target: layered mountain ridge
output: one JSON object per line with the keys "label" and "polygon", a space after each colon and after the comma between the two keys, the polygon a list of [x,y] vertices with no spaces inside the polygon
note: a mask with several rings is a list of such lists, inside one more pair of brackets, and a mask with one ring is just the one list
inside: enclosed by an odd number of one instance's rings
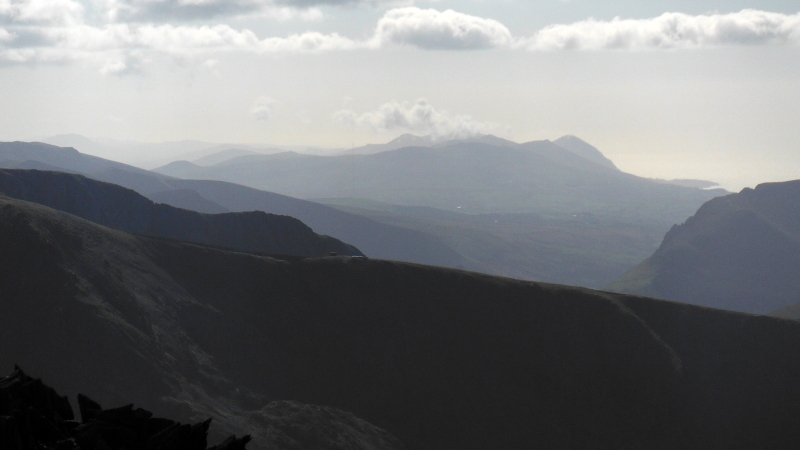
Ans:
{"label": "layered mountain ridge", "polygon": [[10,143],[0,143],[0,168],[45,170],[78,173],[93,179],[115,184],[135,191],[155,201],[180,208],[209,213],[261,211],[274,214],[295,217],[312,228],[317,233],[330,236],[351,244],[372,257],[418,262],[451,267],[468,265],[467,260],[436,237],[426,233],[381,223],[358,215],[351,214],[320,204],[230,183],[210,180],[180,180],[127,165],[84,154],[69,148],[61,148],[46,144],[14,142]]}
{"label": "layered mountain ridge", "polygon": [[219,246],[239,250],[289,256],[324,256],[332,252],[347,255],[364,255],[356,248],[331,237],[317,235],[307,226],[295,218],[256,211],[240,213],[204,214],[155,203],[131,190],[78,175],[34,170],[0,170],[0,193],[10,197],[42,204],[115,229],[129,232]]}
{"label": "layered mountain ridge", "polygon": [[16,362],[44,378],[62,393],[82,392],[106,405],[134,402],[158,414],[184,421],[213,416],[212,435],[253,434],[252,449],[269,440],[271,402],[288,399],[347,410],[396,436],[408,449],[626,448],[787,449],[800,445],[800,389],[795,381],[800,375],[800,323],[588,290],[373,259],[334,257],[281,261],[267,257],[127,234],[33,203],[0,196],[0,331],[0,371]]}
{"label": "layered mountain ridge", "polygon": [[224,180],[299,198],[361,198],[408,206],[425,206],[471,214],[490,213],[536,213],[561,217],[588,213],[630,221],[671,224],[681,222],[706,201],[726,192],[722,190],[707,190],[660,183],[621,172],[596,149],[576,138],[565,140],[577,150],[571,151],[549,141],[535,141],[521,144],[486,137],[481,139],[448,142],[430,147],[407,147],[373,154],[332,156],[304,155],[289,152],[269,155],[252,155],[231,159],[216,165],[201,167],[185,161],[175,162],[155,170],[162,174],[183,178]]}

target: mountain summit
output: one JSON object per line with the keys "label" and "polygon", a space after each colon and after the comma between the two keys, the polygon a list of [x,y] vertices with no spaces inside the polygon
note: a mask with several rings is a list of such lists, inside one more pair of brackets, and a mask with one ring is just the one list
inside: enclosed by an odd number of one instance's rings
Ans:
{"label": "mountain summit", "polygon": [[619,170],[610,159],[606,157],[595,147],[573,135],[566,135],[552,142],[573,153],[598,164],[617,170]]}

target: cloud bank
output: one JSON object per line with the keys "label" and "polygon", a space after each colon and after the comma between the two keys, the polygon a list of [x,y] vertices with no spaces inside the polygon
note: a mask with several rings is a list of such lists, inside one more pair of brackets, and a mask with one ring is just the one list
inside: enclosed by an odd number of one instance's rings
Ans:
{"label": "cloud bank", "polygon": [[321,18],[322,14],[317,3],[311,2],[302,6],[298,2],[265,0],[109,0],[105,13],[105,18],[113,22],[152,22],[159,23],[166,22],[202,20],[231,17],[250,16],[259,16],[277,20],[287,20],[298,19],[311,20]]}
{"label": "cloud bank", "polygon": [[528,37],[516,37],[500,22],[453,11],[404,7],[389,10],[378,20],[371,37],[355,39],[335,33],[309,32],[282,37],[260,37],[248,29],[236,29],[226,24],[200,25],[151,22],[119,21],[120,17],[138,14],[168,16],[173,12],[184,18],[193,17],[189,10],[196,7],[198,16],[230,15],[279,8],[295,11],[318,4],[386,4],[380,0],[330,0],[128,0],[96,0],[107,5],[106,23],[88,24],[84,6],[76,0],[0,0],[0,65],[82,61],[94,61],[104,74],[131,74],[158,57],[199,57],[206,61],[214,52],[244,52],[259,54],[362,50],[378,50],[391,47],[408,47],[426,50],[481,50],[497,48],[535,51],[659,50],[754,45],[800,45],[800,14],[790,15],[746,9],[737,13],[693,16],[679,13],[667,13],[653,19],[597,21],[592,19],[567,25],[551,25]]}
{"label": "cloud bank", "polygon": [[392,101],[384,104],[374,111],[358,114],[348,108],[336,112],[333,118],[335,122],[356,126],[378,132],[392,131],[399,130],[421,134],[431,134],[437,138],[448,139],[463,139],[486,134],[508,134],[509,128],[497,124],[478,121],[467,115],[458,115],[436,109],[425,99],[419,99],[413,103]]}
{"label": "cloud bank", "polygon": [[388,12],[378,22],[374,38],[375,46],[379,47],[389,43],[412,46],[424,49],[439,49],[458,50],[481,49],[508,46],[513,40],[510,31],[498,21],[468,15],[449,10],[442,12],[431,9],[421,9],[413,7],[395,9]]}
{"label": "cloud bank", "polygon": [[800,44],[800,14],[790,15],[753,10],[744,10],[737,13],[693,16],[680,13],[666,13],[654,19],[632,20],[615,19],[608,22],[589,20],[567,25],[554,25],[545,28],[529,38],[520,39],[515,45],[532,50],[628,50],[696,48],[745,45]]}

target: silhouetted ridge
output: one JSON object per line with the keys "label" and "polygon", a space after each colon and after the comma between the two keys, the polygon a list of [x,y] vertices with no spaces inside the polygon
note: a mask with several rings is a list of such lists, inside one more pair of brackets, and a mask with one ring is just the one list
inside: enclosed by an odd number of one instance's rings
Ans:
{"label": "silhouetted ridge", "polygon": [[[82,420],[76,420],[71,406],[66,396],[60,396],[40,379],[32,379],[17,366],[12,374],[0,379],[0,449],[5,450],[178,450],[206,450],[208,429],[211,419],[193,425],[183,424],[167,419],[153,417],[152,413],[140,408],[134,409],[132,404],[112,409],[104,409],[97,403],[82,394],[77,396]],[[207,450],[244,450],[251,438],[247,435],[240,438],[231,436],[219,445],[212,446]]]}
{"label": "silhouetted ridge", "polygon": [[[38,142],[0,142],[0,167],[16,167],[26,162],[35,161],[59,168],[63,171],[85,173],[113,169],[128,171],[132,173],[147,174],[153,174],[151,172],[128,165],[81,153],[71,147],[59,147]],[[162,176],[158,178],[170,178]]]}
{"label": "silhouetted ridge", "polygon": [[124,231],[225,247],[239,250],[281,255],[306,256],[320,256],[335,252],[346,255],[362,255],[358,249],[331,237],[318,235],[298,219],[256,211],[238,213],[204,214],[163,204],[157,204],[133,191],[119,186],[90,179],[80,175],[32,170],[0,170],[0,193],[11,197],[38,203],[64,211],[102,225]]}

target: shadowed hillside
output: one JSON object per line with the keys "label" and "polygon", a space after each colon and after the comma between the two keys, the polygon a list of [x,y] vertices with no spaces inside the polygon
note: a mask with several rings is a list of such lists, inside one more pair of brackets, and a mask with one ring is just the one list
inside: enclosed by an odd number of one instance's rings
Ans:
{"label": "shadowed hillside", "polygon": [[208,244],[246,251],[285,255],[308,256],[321,256],[333,252],[350,255],[361,255],[360,251],[354,247],[327,236],[319,236],[297,219],[255,211],[246,213],[204,214],[153,202],[133,191],[114,185],[89,179],[79,175],[33,170],[0,170],[0,193],[11,197],[43,204],[109,227],[130,232]]}
{"label": "shadowed hillside", "polygon": [[675,227],[667,233],[658,251],[607,287],[613,291],[634,293],[717,308],[763,314],[800,302],[800,205],[800,180],[791,182],[762,184],[753,189],[746,188],[740,193],[714,199],[705,204],[683,224]]}
{"label": "shadowed hillside", "polygon": [[184,421],[213,417],[212,434],[253,434],[252,447],[272,434],[266,420],[287,414],[283,406],[269,406],[273,400],[292,400],[347,410],[397,436],[408,449],[618,449],[623,448],[790,449],[800,444],[796,425],[800,419],[800,362],[790,356],[800,351],[800,323],[566,287],[528,282],[402,263],[341,257],[288,261],[121,233],[33,203],[0,197],[0,349],[0,370],[10,371],[14,361],[46,379],[62,394],[84,393],[104,405],[136,403],[161,415]]}

